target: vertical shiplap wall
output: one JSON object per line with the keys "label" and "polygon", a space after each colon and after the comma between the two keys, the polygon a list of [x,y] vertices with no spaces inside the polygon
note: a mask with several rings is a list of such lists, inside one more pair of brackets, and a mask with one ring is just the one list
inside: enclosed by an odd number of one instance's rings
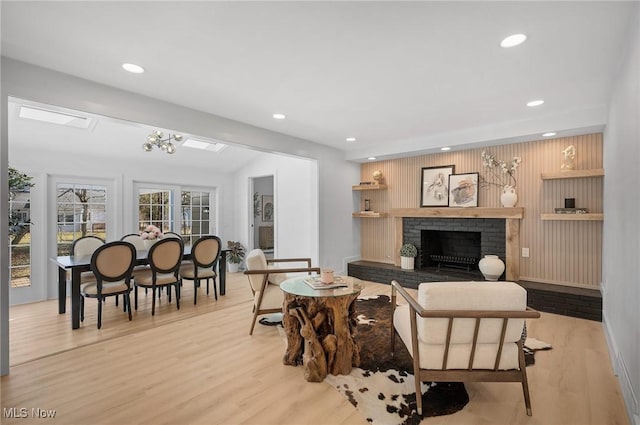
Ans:
{"label": "vertical shiplap wall", "polygon": [[[561,151],[571,144],[576,147],[576,169],[602,168],[602,133],[594,134],[497,146],[483,149],[502,160],[509,161],[515,156],[521,156],[522,162],[516,173],[517,182],[518,206],[525,208],[520,235],[521,247],[529,247],[530,258],[520,258],[520,279],[525,280],[591,288],[599,287],[601,279],[602,233],[602,222],[592,221],[541,221],[540,213],[552,213],[555,207],[564,207],[564,198],[576,198],[576,207],[585,207],[591,212],[602,212],[603,177],[578,179],[542,180],[540,174],[560,171],[562,159]],[[481,154],[483,148],[460,151],[418,156],[363,164],[361,168],[361,181],[372,181],[372,175],[375,170],[383,171],[388,190],[359,191],[361,205],[369,198],[373,211],[388,212],[392,208],[417,208],[420,204],[421,168],[454,164],[456,173],[479,172],[481,176],[490,177],[482,165]],[[394,245],[393,218],[374,219],[361,217],[362,244],[361,256],[363,260],[393,263]],[[494,185],[488,185],[479,189],[479,207],[500,207],[501,187]]]}

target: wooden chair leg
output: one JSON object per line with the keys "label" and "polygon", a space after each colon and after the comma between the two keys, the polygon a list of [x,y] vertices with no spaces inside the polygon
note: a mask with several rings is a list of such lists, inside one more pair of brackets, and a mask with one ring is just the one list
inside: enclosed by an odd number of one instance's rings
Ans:
{"label": "wooden chair leg", "polygon": [[119,297],[117,294],[115,297],[115,306],[117,307],[119,304]]}
{"label": "wooden chair leg", "polygon": [[98,298],[98,311],[97,328],[100,329],[101,329],[102,308],[102,299],[100,298]]}
{"label": "wooden chair leg", "polygon": [[[135,308],[137,311],[138,307],[138,286],[136,285],[134,289],[134,296]],[[145,288],[145,293],[147,289],[148,288]]]}
{"label": "wooden chair leg", "polygon": [[132,319],[131,303],[130,298],[130,293],[127,293],[124,295],[125,299],[125,303],[128,307],[128,311],[129,321],[133,320]]}
{"label": "wooden chair leg", "polygon": [[[179,297],[180,299],[179,293],[180,289],[179,288],[182,282],[180,279],[175,285],[176,299],[176,303],[178,311],[180,308],[180,304]],[[170,290],[171,289],[171,285],[167,288]]]}
{"label": "wooden chair leg", "polygon": [[250,330],[250,335],[252,335],[257,319],[259,310],[254,306],[254,313],[252,322]]}
{"label": "wooden chair leg", "polygon": [[418,415],[422,416],[422,411],[423,409],[422,402],[421,383],[419,375],[419,371],[414,371],[415,376],[414,378],[415,380],[416,398]]}
{"label": "wooden chair leg", "polygon": [[209,294],[209,278],[207,278],[206,281],[206,292],[208,296]]}
{"label": "wooden chair leg", "polygon": [[84,296],[81,296],[80,301],[80,321],[83,322],[84,320]]}
{"label": "wooden chair leg", "polygon": [[216,279],[215,276],[212,280],[214,281],[212,283],[214,292],[215,300],[218,300],[218,296],[216,283]]}
{"label": "wooden chair leg", "polygon": [[153,286],[152,291],[152,316],[156,315],[155,314],[156,294],[156,288],[157,287]]}
{"label": "wooden chair leg", "polygon": [[194,279],[194,305],[198,304],[197,303],[198,286],[198,280],[196,279]]}
{"label": "wooden chair leg", "polygon": [[518,342],[519,348],[519,364],[522,375],[521,380],[523,390],[526,412],[528,416],[532,416],[532,411],[528,383],[523,347],[523,341]]}

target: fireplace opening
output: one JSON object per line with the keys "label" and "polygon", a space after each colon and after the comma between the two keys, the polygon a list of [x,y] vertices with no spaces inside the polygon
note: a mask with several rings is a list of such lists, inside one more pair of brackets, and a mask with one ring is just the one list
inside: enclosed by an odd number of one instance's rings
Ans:
{"label": "fireplace opening", "polygon": [[428,268],[437,267],[438,271],[443,267],[463,269],[469,271],[478,269],[477,265],[481,256],[481,232],[455,231],[421,230],[421,268]]}

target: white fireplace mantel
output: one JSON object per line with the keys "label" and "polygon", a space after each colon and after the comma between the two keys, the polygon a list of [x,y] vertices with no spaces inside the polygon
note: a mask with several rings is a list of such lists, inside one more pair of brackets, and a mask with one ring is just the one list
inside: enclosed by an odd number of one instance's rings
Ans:
{"label": "white fireplace mantel", "polygon": [[481,207],[461,208],[395,208],[390,210],[390,214],[395,220],[395,265],[400,266],[400,258],[399,254],[403,241],[403,218],[454,218],[473,219],[480,218],[505,219],[505,244],[506,266],[506,280],[518,282],[519,278],[520,225],[520,220],[524,215],[524,208],[485,208]]}

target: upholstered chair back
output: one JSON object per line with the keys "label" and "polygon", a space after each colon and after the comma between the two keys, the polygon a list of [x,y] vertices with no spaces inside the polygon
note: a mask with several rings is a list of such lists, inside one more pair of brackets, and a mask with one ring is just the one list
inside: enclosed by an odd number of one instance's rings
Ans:
{"label": "upholstered chair back", "polygon": [[157,242],[150,248],[148,256],[150,265],[153,270],[162,273],[177,272],[180,266],[183,255],[183,244],[182,239],[176,238],[165,238]]}
{"label": "upholstered chair back", "polygon": [[92,256],[91,267],[99,282],[102,281],[112,282],[122,280],[130,277],[134,266],[136,255],[134,246],[130,243],[122,241],[118,241],[105,244],[98,248]]}
{"label": "upholstered chair back", "polygon": [[[248,253],[245,259],[246,266],[248,271],[255,270],[264,270],[268,269],[267,260],[264,253],[261,249],[254,249]],[[254,293],[260,291],[264,275],[260,274],[256,274],[252,275],[248,275],[249,281],[251,286]]]}
{"label": "upholstered chair back", "polygon": [[71,255],[78,257],[86,256],[90,256],[94,253],[96,249],[104,244],[104,240],[98,237],[94,236],[85,236],[74,240],[71,249]]}
{"label": "upholstered chair back", "polygon": [[192,256],[194,264],[198,267],[205,268],[211,267],[219,257],[221,249],[221,242],[219,238],[215,236],[203,236],[194,242],[192,250]]}
{"label": "upholstered chair back", "polygon": [[129,234],[122,237],[121,240],[133,244],[137,251],[138,250],[146,250],[147,248],[145,247],[144,240],[137,234]]}

